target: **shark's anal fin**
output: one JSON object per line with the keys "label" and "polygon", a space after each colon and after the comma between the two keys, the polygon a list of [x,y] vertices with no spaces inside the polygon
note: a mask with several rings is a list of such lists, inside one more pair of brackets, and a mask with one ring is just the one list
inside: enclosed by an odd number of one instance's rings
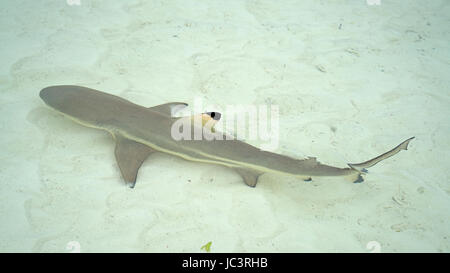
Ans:
{"label": "shark's anal fin", "polygon": [[364,182],[364,179],[362,175],[360,174],[358,174],[356,178],[353,182],[354,183],[360,183]]}
{"label": "shark's anal fin", "polygon": [[136,181],[138,171],[144,160],[152,153],[156,151],[145,145],[132,140],[116,133],[115,138],[116,142],[115,153],[116,160],[118,164],[124,180],[128,183],[130,183],[130,187],[134,188]]}
{"label": "shark's anal fin", "polygon": [[247,169],[239,168],[233,168],[243,179],[246,184],[251,187],[255,187],[257,183],[258,179],[262,173]]}

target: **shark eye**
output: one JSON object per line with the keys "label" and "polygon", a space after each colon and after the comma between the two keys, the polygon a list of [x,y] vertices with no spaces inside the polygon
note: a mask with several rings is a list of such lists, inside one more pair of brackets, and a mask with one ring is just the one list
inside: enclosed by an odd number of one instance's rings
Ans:
{"label": "shark eye", "polygon": [[208,115],[215,120],[219,120],[221,118],[221,114],[218,112],[207,112]]}

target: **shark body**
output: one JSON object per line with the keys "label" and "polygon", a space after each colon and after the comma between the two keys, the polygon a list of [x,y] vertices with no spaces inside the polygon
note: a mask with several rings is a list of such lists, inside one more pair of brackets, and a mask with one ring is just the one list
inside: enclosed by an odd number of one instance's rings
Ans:
{"label": "shark body", "polygon": [[79,86],[63,85],[65,86],[51,86],[40,90],[40,98],[51,108],[82,125],[108,131],[116,141],[115,156],[124,179],[131,187],[135,186],[138,171],[144,160],[151,154],[155,152],[161,152],[180,157],[187,160],[226,166],[235,170],[243,179],[248,186],[255,187],[260,176],[265,173],[275,173],[300,177],[306,181],[316,176],[349,176],[356,182],[362,182],[366,168],[370,167],[402,150],[406,150],[409,143],[414,137],[407,139],[389,151],[363,163],[353,164],[348,164],[349,168],[339,168],[319,163],[315,158],[298,159],[262,150],[239,140],[222,140],[218,139],[208,140],[175,140],[171,135],[171,126],[179,119],[172,116],[173,107],[185,107],[187,103],[173,102],[148,108],[138,105],[119,97],[96,90]]}

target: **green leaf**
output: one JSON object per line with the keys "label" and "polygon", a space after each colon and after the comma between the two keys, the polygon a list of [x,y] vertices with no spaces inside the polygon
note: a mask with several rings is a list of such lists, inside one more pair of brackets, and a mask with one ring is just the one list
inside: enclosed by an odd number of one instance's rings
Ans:
{"label": "green leaf", "polygon": [[201,251],[202,250],[204,249],[206,252],[210,252],[210,248],[211,248],[212,241],[209,242],[201,247]]}

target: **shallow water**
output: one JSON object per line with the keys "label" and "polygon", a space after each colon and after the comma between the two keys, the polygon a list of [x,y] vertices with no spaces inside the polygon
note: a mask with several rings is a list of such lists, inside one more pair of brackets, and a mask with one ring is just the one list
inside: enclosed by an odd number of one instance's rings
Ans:
{"label": "shallow water", "polygon": [[[449,233],[450,179],[449,175],[450,121],[449,73],[450,69],[450,3],[446,1],[380,1],[380,5],[370,5],[365,1],[282,1],[207,1],[112,1],[7,1],[0,11],[1,42],[0,91],[0,147],[0,251],[5,252],[166,252],[205,252],[201,247],[211,241],[210,252],[371,252],[449,252]],[[44,106],[38,94],[43,87],[60,84],[75,84],[97,89],[148,107],[172,101],[183,101],[192,104],[197,100],[223,108],[229,105],[277,105],[279,109],[279,144],[276,152],[295,157],[314,156],[323,163],[343,167],[348,162],[364,161],[388,150],[408,137],[415,136],[408,149],[370,169],[364,183],[354,184],[340,178],[318,178],[310,182],[272,174],[263,175],[256,188],[247,187],[235,172],[224,167],[194,163],[163,154],[153,154],[141,167],[135,189],[125,187],[114,157],[114,141],[108,133],[79,125]],[[249,140],[250,144],[259,145],[259,140]]]}

